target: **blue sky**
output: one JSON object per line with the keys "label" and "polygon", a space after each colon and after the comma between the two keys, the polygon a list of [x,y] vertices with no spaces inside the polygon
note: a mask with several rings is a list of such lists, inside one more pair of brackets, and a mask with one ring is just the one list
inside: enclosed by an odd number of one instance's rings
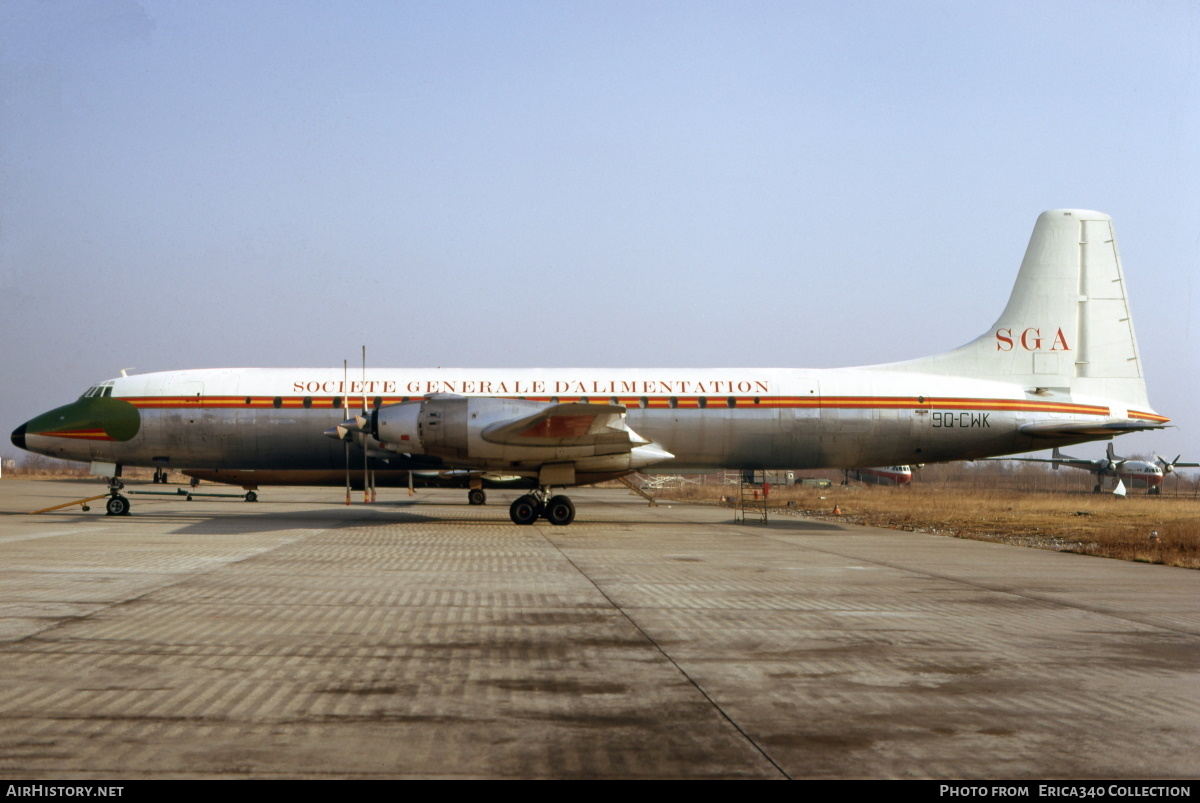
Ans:
{"label": "blue sky", "polygon": [[366,344],[372,364],[395,366],[842,366],[908,359],[954,347],[985,331],[1004,305],[1037,214],[1056,206],[1098,209],[1114,216],[1153,404],[1179,428],[1118,441],[1119,450],[1200,454],[1200,409],[1192,391],[1200,342],[1200,6],[1185,2],[828,3],[584,2],[31,2],[0,0],[0,333],[3,337],[0,419],[9,429],[129,366],[141,371],[224,366],[338,366]]}

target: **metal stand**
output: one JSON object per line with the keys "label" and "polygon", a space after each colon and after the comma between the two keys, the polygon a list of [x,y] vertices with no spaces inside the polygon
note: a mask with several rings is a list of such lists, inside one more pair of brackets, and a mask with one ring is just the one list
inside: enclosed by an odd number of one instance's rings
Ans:
{"label": "metal stand", "polygon": [[739,485],[739,492],[735,509],[735,523],[745,523],[751,520],[761,521],[765,526],[768,522],[767,500],[760,490],[765,479],[765,471],[748,471],[742,473]]}
{"label": "metal stand", "polygon": [[635,485],[628,477],[623,476],[616,479],[620,482],[631,490],[631,491],[647,500],[652,508],[658,506],[657,500]]}

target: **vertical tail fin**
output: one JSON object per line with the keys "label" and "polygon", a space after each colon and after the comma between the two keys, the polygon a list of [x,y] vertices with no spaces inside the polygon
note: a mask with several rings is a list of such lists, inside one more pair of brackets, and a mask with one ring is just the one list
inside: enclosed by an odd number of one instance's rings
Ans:
{"label": "vertical tail fin", "polygon": [[1008,304],[993,326],[977,339],[953,351],[926,358],[888,365],[880,368],[991,379],[1021,384],[1030,390],[1066,392],[1111,400],[1125,406],[1148,411],[1149,405],[1111,217],[1102,213],[1084,210],[1063,209],[1044,212],[1038,218]]}
{"label": "vertical tail fin", "polygon": [[1052,469],[1056,471],[1058,470],[1062,464],[1059,460],[1066,460],[1075,459],[1062,453],[1056,445],[1052,452]]}

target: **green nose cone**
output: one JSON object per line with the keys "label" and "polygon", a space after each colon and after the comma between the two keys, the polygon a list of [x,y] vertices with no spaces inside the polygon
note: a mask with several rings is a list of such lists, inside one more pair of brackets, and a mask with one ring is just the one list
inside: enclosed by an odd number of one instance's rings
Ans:
{"label": "green nose cone", "polygon": [[119,398],[103,397],[81,398],[81,399],[38,416],[26,423],[23,428],[25,434],[80,438],[111,439],[117,441],[128,441],[136,435],[140,428],[140,413],[132,404]]}

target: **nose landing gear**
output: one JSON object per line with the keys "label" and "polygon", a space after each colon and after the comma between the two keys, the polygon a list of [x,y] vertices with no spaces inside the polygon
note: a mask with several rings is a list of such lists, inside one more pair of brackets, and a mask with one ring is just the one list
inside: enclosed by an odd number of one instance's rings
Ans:
{"label": "nose landing gear", "polygon": [[120,477],[120,466],[117,466],[114,476],[107,478],[109,489],[109,498],[105,504],[106,515],[113,516],[120,516],[129,515],[131,505],[127,497],[121,495],[120,491],[124,488],[124,484]]}
{"label": "nose landing gear", "polygon": [[130,507],[130,503],[128,499],[121,495],[117,494],[110,497],[105,504],[106,514],[112,516],[129,515]]}

